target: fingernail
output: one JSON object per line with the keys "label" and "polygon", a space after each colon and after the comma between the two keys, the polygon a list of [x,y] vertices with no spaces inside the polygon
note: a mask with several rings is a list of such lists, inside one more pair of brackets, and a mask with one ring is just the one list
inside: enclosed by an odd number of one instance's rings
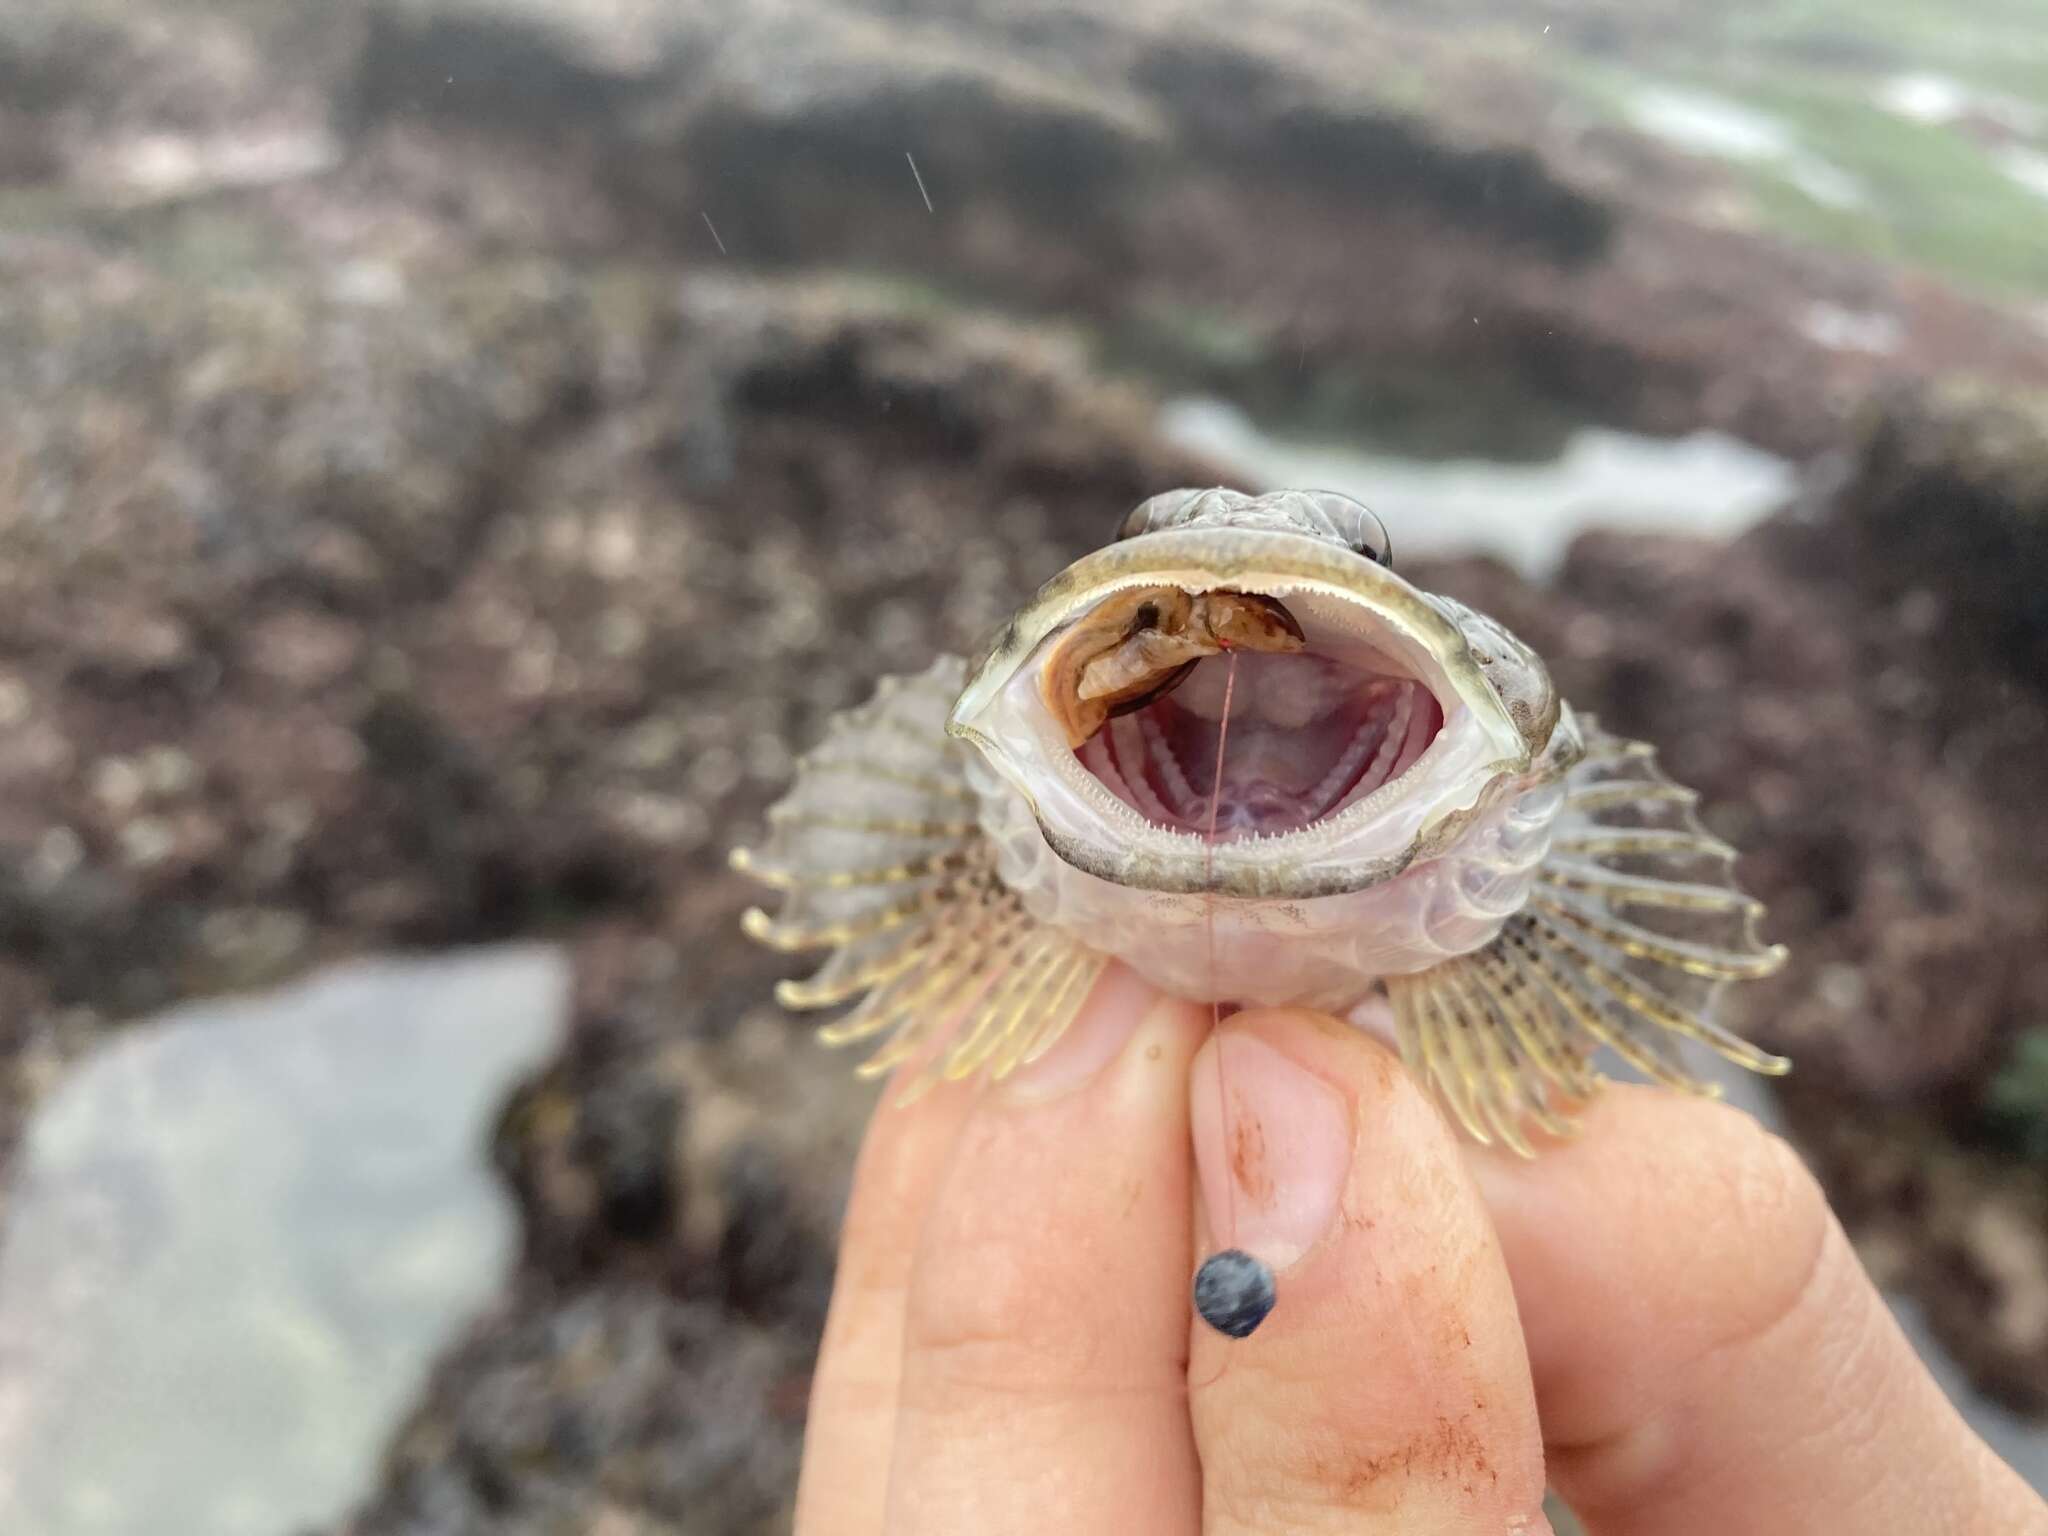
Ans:
{"label": "fingernail", "polygon": [[1213,1243],[1245,1250],[1277,1270],[1285,1268],[1314,1246],[1334,1221],[1351,1162],[1353,1139],[1348,1103],[1338,1091],[1256,1036],[1225,1030],[1200,1051],[1190,1078],[1191,1110],[1197,1166]]}
{"label": "fingernail", "polygon": [[1068,1029],[1045,1055],[1012,1073],[1004,1085],[1010,1097],[1027,1102],[1039,1102],[1071,1093],[1093,1080],[1118,1053],[1160,998],[1158,989],[1121,964],[1113,964],[1103,973]]}

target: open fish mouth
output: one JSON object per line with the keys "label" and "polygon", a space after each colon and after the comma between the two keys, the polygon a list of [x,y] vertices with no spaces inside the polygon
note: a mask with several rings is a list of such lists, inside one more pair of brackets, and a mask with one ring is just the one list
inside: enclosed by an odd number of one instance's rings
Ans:
{"label": "open fish mouth", "polygon": [[1510,659],[1462,614],[1356,552],[1289,531],[1225,526],[1148,531],[1085,557],[1053,580],[992,645],[953,708],[949,723],[1030,806],[1045,844],[1060,860],[1111,883],[1157,892],[1303,898],[1380,883],[1443,846],[1526,773],[1549,737],[1556,711],[1516,714],[1487,668]]}
{"label": "open fish mouth", "polygon": [[[1409,771],[1443,727],[1443,710],[1426,686],[1414,679],[1354,672],[1311,656],[1241,657],[1236,679],[1227,678],[1228,660],[1200,661],[1180,689],[1108,722],[1078,753],[1081,763],[1113,793],[1154,824],[1202,834],[1219,842],[1298,831],[1341,812]],[[1224,714],[1226,692],[1231,695],[1227,735]]]}
{"label": "open fish mouth", "polygon": [[1149,824],[1222,843],[1300,831],[1355,805],[1411,769],[1442,730],[1445,710],[1427,684],[1387,652],[1312,635],[1279,599],[1226,591],[1198,594],[1142,588],[1114,594],[1074,628],[1041,669],[1040,688],[1049,709],[1065,724],[1079,764]]}

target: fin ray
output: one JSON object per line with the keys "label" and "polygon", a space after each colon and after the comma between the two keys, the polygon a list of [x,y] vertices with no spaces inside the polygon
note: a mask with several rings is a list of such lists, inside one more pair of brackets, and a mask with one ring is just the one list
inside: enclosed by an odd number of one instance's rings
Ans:
{"label": "fin ray", "polygon": [[1714,980],[1756,980],[1775,973],[1787,956],[1781,946],[1760,947],[1747,952],[1668,937],[1607,912],[1590,911],[1576,902],[1540,892],[1531,898],[1530,908],[1555,922],[1597,937],[1632,959],[1646,960],[1694,976]]}
{"label": "fin ray", "polygon": [[832,718],[818,747],[798,759],[793,786],[768,813],[769,838],[761,850],[734,850],[731,866],[781,894],[778,914],[750,908],[741,925],[750,936],[779,951],[832,950],[811,977],[779,983],[776,998],[794,1010],[852,1005],[817,1031],[821,1043],[836,1046],[875,1042],[856,1075],[875,1078],[921,1060],[898,1097],[907,1099],[943,1081],[984,1073],[999,1078],[1049,1049],[1066,1029],[1106,962],[1105,957],[1031,917],[996,875],[994,851],[974,819],[962,746],[944,733],[945,718],[965,676],[965,663],[944,657],[921,675],[883,679],[869,700]]}
{"label": "fin ray", "polygon": [[1536,877],[1538,883],[1570,891],[1601,896],[1614,905],[1636,905],[1696,911],[1761,913],[1763,904],[1740,889],[1631,873],[1568,857],[1553,856],[1537,868]]}
{"label": "fin ray", "polygon": [[1692,1041],[1749,1070],[1776,1076],[1790,1066],[1712,1017],[1726,984],[1764,978],[1783,965],[1785,951],[1756,937],[1763,906],[1733,880],[1735,850],[1699,822],[1696,794],[1665,777],[1648,747],[1609,736],[1586,720],[1587,752],[1566,773],[1564,804],[1530,899],[1486,946],[1415,975],[1386,979],[1404,1059],[1473,1137],[1533,1152],[1529,1130],[1568,1135],[1574,1109],[1597,1091],[1602,1075],[1594,1053],[1602,1048],[1649,1080],[1685,1091],[1717,1097],[1719,1086],[1700,1077],[1682,1058],[1683,1042]]}

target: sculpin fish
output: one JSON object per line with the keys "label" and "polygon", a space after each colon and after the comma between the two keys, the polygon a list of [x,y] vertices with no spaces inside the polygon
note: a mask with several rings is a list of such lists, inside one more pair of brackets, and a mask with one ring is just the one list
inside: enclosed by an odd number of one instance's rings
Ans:
{"label": "sculpin fish", "polygon": [[1344,1013],[1384,994],[1407,1064],[1473,1137],[1530,1153],[1536,1129],[1559,1136],[1602,1077],[1601,1047],[1652,1081],[1706,1093],[1676,1043],[1695,1040],[1748,1069],[1775,1075],[1789,1066],[1713,1021],[1721,985],[1772,973],[1785,955],[1756,937],[1761,905],[1733,882],[1734,849],[1702,828],[1692,793],[1662,774],[1648,745],[1614,736],[1561,700],[1541,659],[1495,621],[1394,573],[1384,529],[1364,505],[1331,493],[1292,490],[1258,497],[1212,488],[1154,496],[1127,516],[1114,541],[1051,579],[971,663],[947,656],[834,719],[769,817],[766,845],[733,863],[781,892],[780,912],[748,911],[746,931],[778,949],[830,951],[816,974],[778,987],[786,1007],[849,1008],[820,1031],[826,1042],[877,1044],[859,1071],[872,1076],[923,1058],[909,1090],[981,1072],[1000,1078],[1050,1049],[1112,957],[1186,999],[1233,1004],[1300,1004]]}

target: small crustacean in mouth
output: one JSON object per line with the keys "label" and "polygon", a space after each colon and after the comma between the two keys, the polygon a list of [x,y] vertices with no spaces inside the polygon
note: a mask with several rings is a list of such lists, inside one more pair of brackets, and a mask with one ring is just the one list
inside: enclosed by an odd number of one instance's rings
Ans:
{"label": "small crustacean in mouth", "polygon": [[[1339,813],[1400,776],[1422,755],[1443,725],[1443,710],[1429,688],[1385,658],[1349,648],[1344,656],[1323,655],[1288,608],[1272,597],[1226,591],[1191,594],[1172,588],[1139,588],[1120,593],[1080,621],[1047,660],[1039,687],[1081,764],[1117,797],[1154,824],[1225,841],[1295,831]],[[1228,752],[1219,766],[1229,693]],[[1237,667],[1235,686],[1226,690],[1226,668]]]}

